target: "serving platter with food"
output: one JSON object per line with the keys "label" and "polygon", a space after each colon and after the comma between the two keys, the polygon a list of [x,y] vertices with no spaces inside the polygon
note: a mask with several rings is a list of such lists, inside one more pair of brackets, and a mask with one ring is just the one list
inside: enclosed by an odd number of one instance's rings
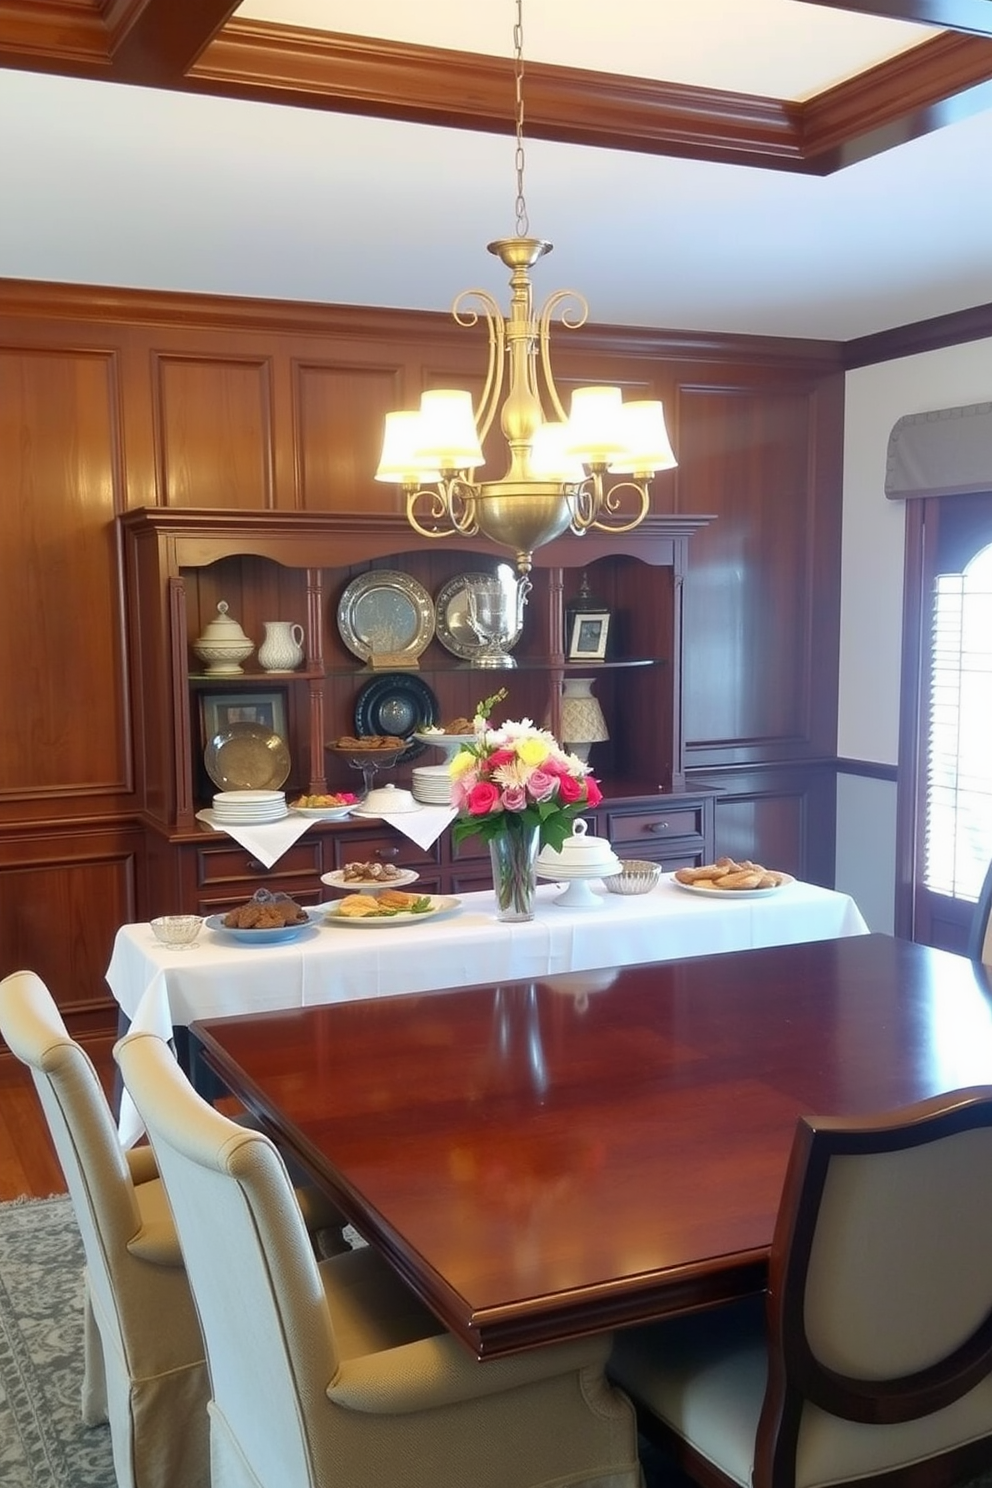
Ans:
{"label": "serving platter with food", "polygon": [[273,894],[266,890],[259,890],[249,901],[228,911],[208,916],[204,922],[207,929],[242,944],[253,945],[269,945],[282,943],[296,939],[305,931],[321,923],[324,916],[324,907],[304,908],[286,894]]}
{"label": "serving platter with food", "polygon": [[399,889],[418,880],[419,874],[414,870],[398,868],[392,864],[373,860],[361,862],[355,861],[346,863],[342,869],[329,872],[321,875],[321,882],[333,888],[349,892],[359,890],[365,893],[376,893],[388,889]]}
{"label": "serving platter with food", "polygon": [[682,868],[675,871],[670,880],[676,887],[698,895],[712,896],[761,897],[780,890],[795,882],[792,876],[778,870],[771,870],[751,860],[737,861],[728,857],[721,857],[714,863],[692,868]]}
{"label": "serving platter with food", "polygon": [[368,929],[425,923],[454,912],[460,907],[461,900],[452,896],[419,895],[414,892],[405,893],[395,889],[386,889],[377,894],[353,893],[326,907],[323,923],[328,924]]}
{"label": "serving platter with food", "polygon": [[345,819],[358,803],[358,796],[351,792],[303,795],[288,804],[290,812],[313,819],[330,821]]}

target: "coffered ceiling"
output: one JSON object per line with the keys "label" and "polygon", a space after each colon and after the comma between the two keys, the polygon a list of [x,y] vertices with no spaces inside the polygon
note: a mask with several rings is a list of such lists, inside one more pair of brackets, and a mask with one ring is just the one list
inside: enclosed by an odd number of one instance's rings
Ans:
{"label": "coffered ceiling", "polygon": [[[235,8],[224,0],[0,0],[0,276],[446,310],[458,289],[480,283],[503,297],[502,271],[484,244],[514,231],[512,0],[249,0]],[[534,273],[537,294],[568,284],[584,292],[595,322],[847,339],[992,301],[992,0],[654,0],[610,0],[527,0],[524,7],[526,191],[531,231],[557,245]]]}

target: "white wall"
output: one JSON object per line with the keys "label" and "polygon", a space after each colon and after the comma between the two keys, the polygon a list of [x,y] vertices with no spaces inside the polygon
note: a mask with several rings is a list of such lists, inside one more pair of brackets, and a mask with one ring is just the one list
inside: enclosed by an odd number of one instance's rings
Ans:
{"label": "white wall", "polygon": [[[904,541],[904,505],[883,495],[887,442],[894,423],[903,415],[992,399],[992,340],[987,339],[851,371],[846,379],[838,756],[887,765],[898,764],[898,746]],[[890,782],[847,776],[838,783],[837,887],[855,895],[872,929],[891,932],[894,893],[895,835],[894,790]]]}

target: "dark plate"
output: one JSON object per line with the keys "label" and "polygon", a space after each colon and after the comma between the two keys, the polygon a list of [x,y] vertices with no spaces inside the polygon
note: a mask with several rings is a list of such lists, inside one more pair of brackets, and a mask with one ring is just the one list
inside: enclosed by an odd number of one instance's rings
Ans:
{"label": "dark plate", "polygon": [[[440,717],[438,701],[431,688],[416,675],[399,672],[382,674],[368,683],[359,694],[355,706],[355,727],[357,735],[393,735],[407,739],[425,725],[436,725]],[[425,745],[412,740],[409,747],[398,757],[396,763],[404,763],[424,753]]]}

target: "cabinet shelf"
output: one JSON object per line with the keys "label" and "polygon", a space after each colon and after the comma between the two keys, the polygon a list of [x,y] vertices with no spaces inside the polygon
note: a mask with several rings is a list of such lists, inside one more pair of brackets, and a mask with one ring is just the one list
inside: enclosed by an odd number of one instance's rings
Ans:
{"label": "cabinet shelf", "polygon": [[[391,671],[418,674],[436,695],[440,720],[471,716],[480,698],[505,686],[510,695],[494,719],[531,717],[560,737],[562,683],[569,677],[592,676],[611,737],[593,746],[591,765],[598,778],[609,777],[615,801],[644,800],[644,789],[676,795],[685,789],[681,719],[682,586],[691,535],[710,518],[652,516],[630,534],[565,536],[537,553],[524,625],[510,668],[481,667],[445,651],[436,637],[413,667],[368,667],[348,651],[336,623],[339,599],[357,575],[383,567],[410,573],[433,597],[465,572],[506,557],[482,539],[429,541],[416,535],[400,517],[370,521],[334,513],[208,511],[147,508],[120,517],[126,562],[135,725],[136,788],[141,815],[164,848],[150,851],[149,909],[164,897],[156,891],[171,874],[183,877],[183,895],[171,892],[171,903],[200,901],[195,812],[211,794],[203,764],[202,697],[212,690],[227,694],[282,690],[292,766],[286,793],[311,793],[354,787],[325,753],[326,741],[352,731],[358,697],[370,681]],[[301,624],[305,638],[305,664],[296,671],[275,673],[249,667],[235,676],[211,676],[204,671],[191,646],[223,599],[248,636],[258,637],[273,616]],[[582,571],[611,615],[610,639],[618,654],[605,659],[566,659],[567,610],[579,598]],[[443,891],[455,892],[461,876],[445,858],[441,868]],[[388,773],[400,787],[412,784],[412,759]]]}

